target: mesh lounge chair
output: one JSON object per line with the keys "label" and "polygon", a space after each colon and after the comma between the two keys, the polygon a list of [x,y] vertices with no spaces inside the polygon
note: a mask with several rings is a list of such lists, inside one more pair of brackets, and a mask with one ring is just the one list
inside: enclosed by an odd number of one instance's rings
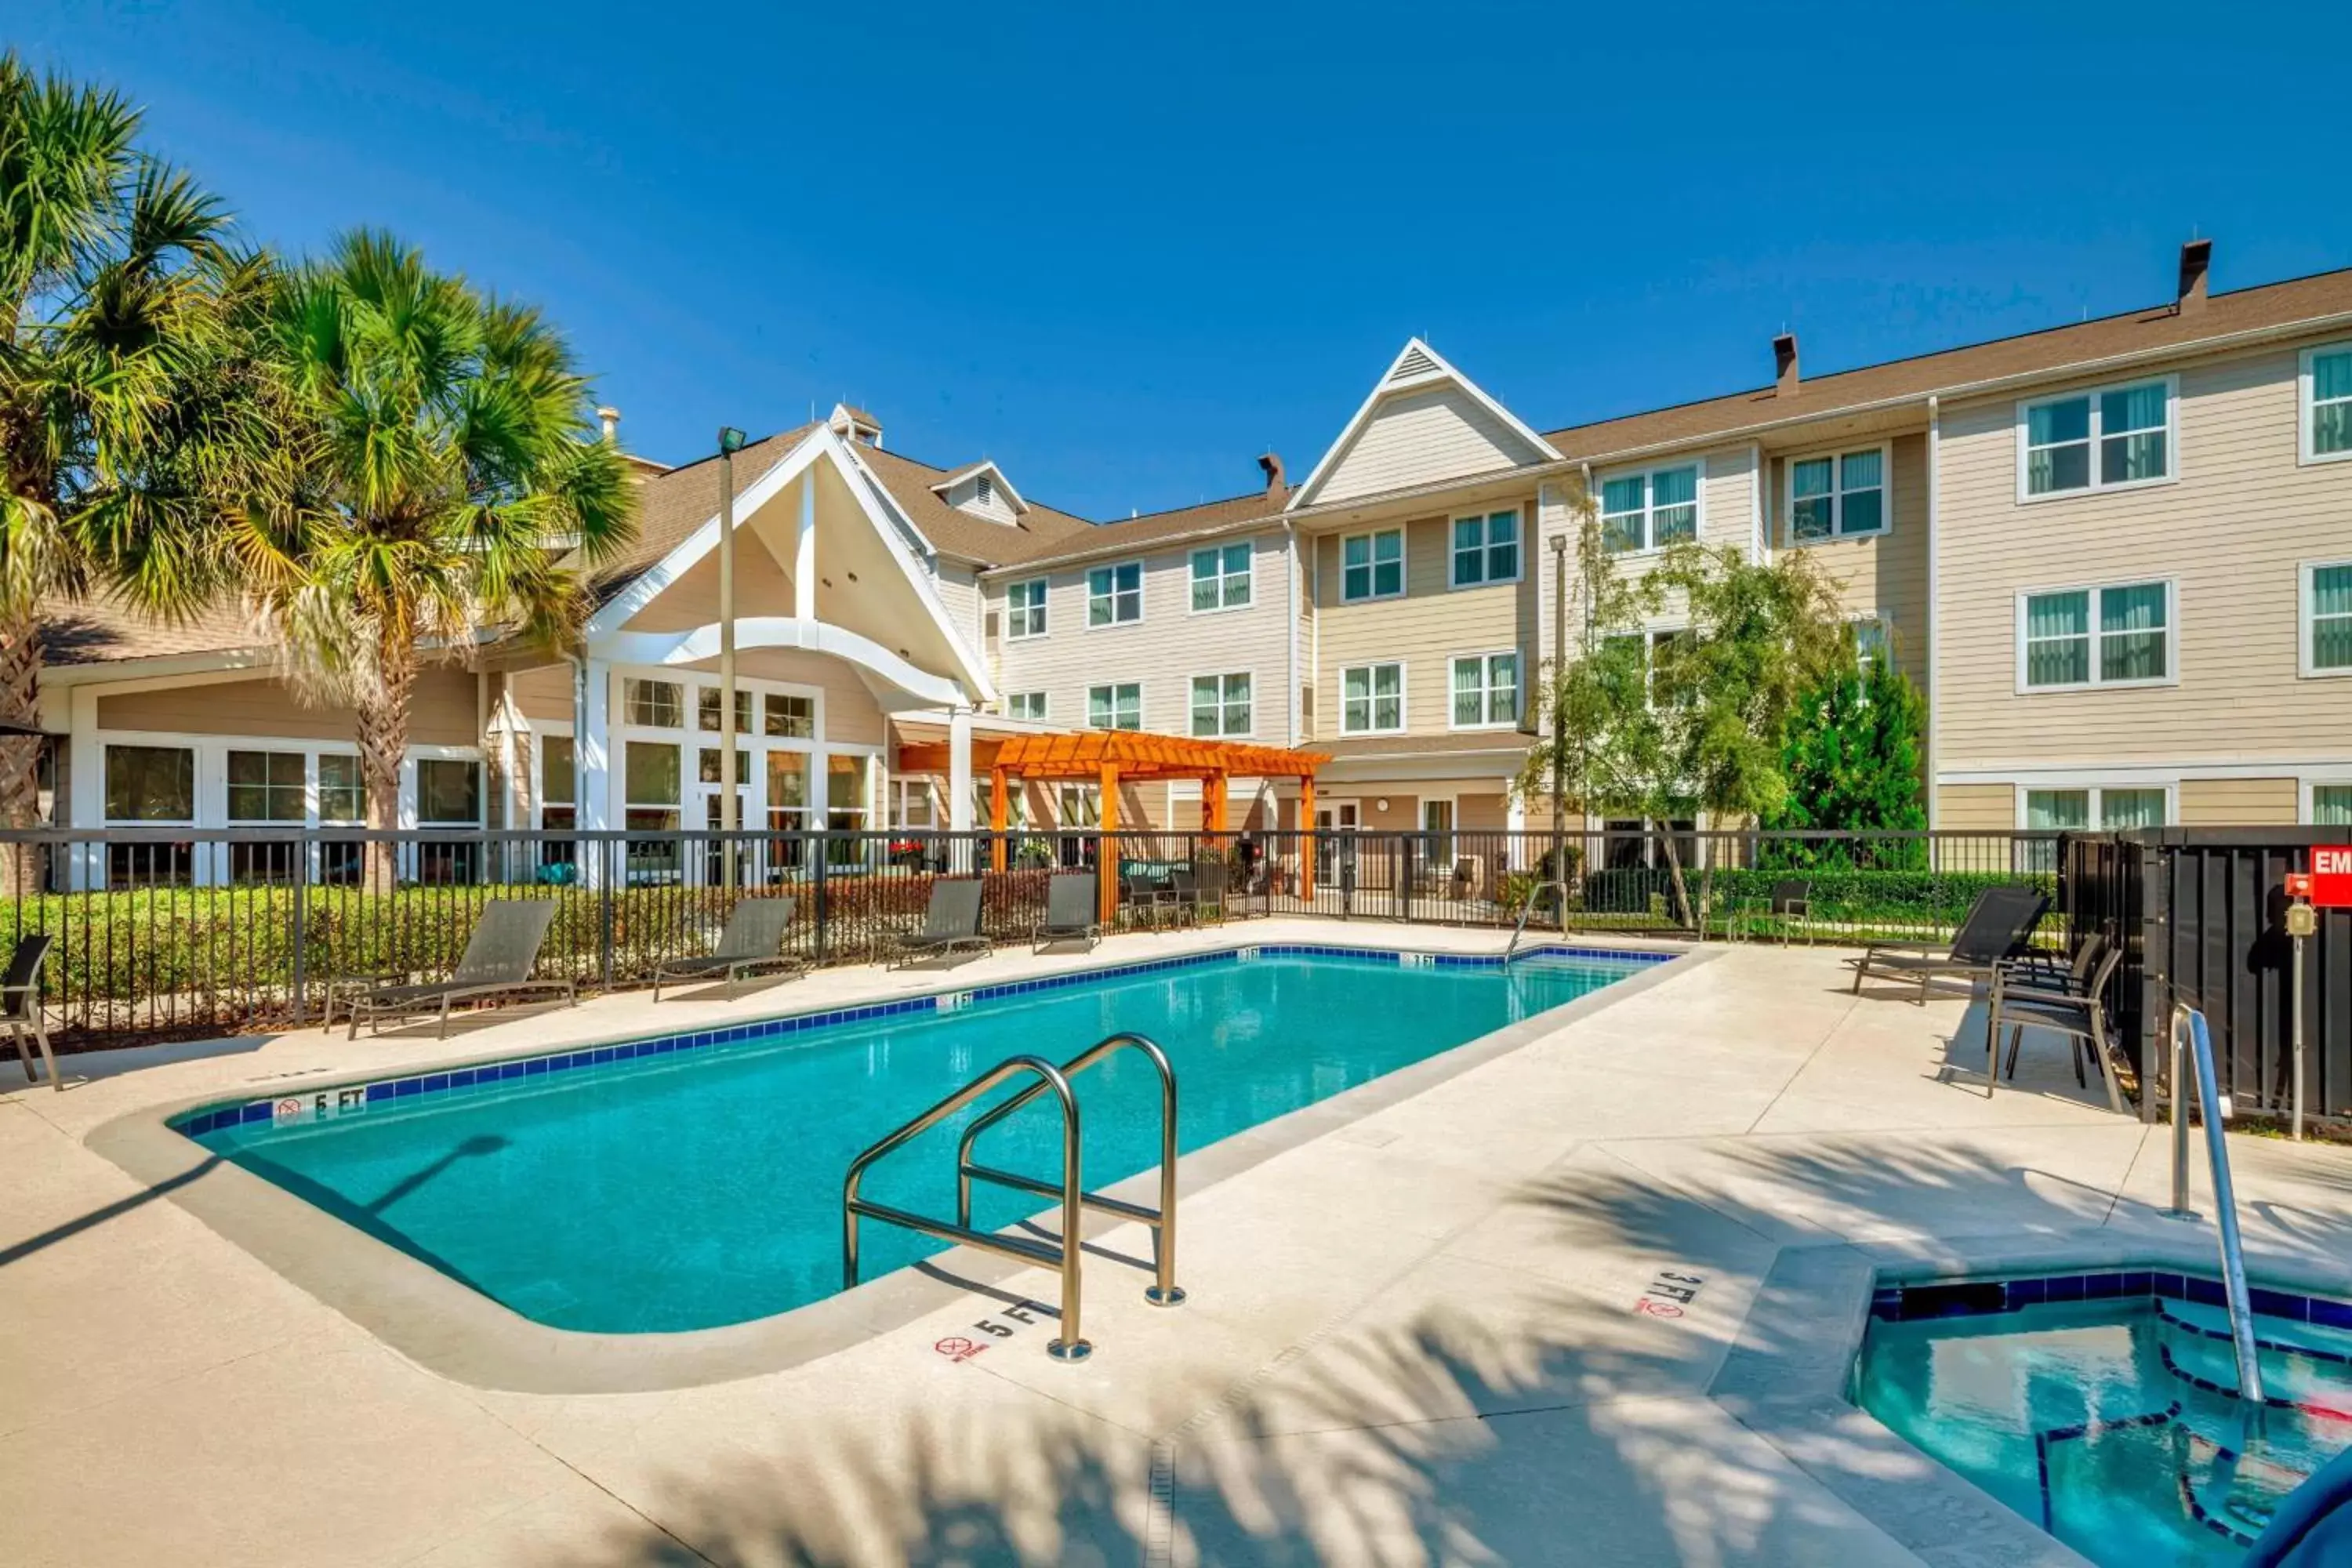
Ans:
{"label": "mesh lounge chair", "polygon": [[2115,1047],[2105,1012],[2105,994],[2126,952],[2122,945],[2098,933],[2084,938],[2066,970],[2052,973],[2018,963],[2003,963],[1997,971],[1989,1005],[1988,1031],[1987,1099],[1993,1097],[2000,1032],[2005,1022],[2011,1028],[2006,1074],[2014,1079],[2024,1026],[2030,1025],[2068,1037],[2078,1088],[2086,1086],[2085,1065],[2101,1077],[2111,1110],[2121,1113],[2124,1109],[2113,1068]]}
{"label": "mesh lounge chair", "polygon": [[984,954],[992,944],[981,932],[982,883],[980,878],[940,879],[933,881],[924,927],[918,932],[899,935],[893,963],[911,963],[927,957],[951,957],[959,952]]}
{"label": "mesh lounge chair", "polygon": [[[440,1037],[446,1037],[450,1007],[456,1002],[484,996],[531,991],[561,991],[576,1006],[576,985],[571,978],[535,980],[530,974],[555,910],[553,900],[491,900],[487,904],[453,973],[446,980],[424,984],[383,986],[349,995],[350,1038],[355,1038],[363,1014],[374,1033],[385,1016],[410,1016],[438,1010]],[[335,995],[331,988],[328,995],[326,1026],[331,1029]]]}
{"label": "mesh lounge chair", "polygon": [[711,954],[667,960],[656,966],[653,999],[658,1002],[663,983],[717,975],[724,978],[729,996],[735,995],[740,976],[757,970],[773,970],[799,973],[808,967],[805,958],[780,951],[794,910],[794,900],[788,897],[747,897],[737,901]]}
{"label": "mesh lounge chair", "polygon": [[1057,873],[1049,878],[1046,912],[1034,931],[1033,951],[1058,941],[1083,941],[1090,947],[1101,939],[1098,877],[1093,872]]}
{"label": "mesh lounge chair", "polygon": [[1855,970],[1853,990],[1858,995],[1864,980],[1874,974],[1886,979],[1916,979],[1919,1001],[1923,1005],[1931,984],[1939,982],[1970,990],[1977,982],[1992,980],[1998,965],[2022,953],[2032,932],[2049,909],[2049,897],[2018,886],[1999,886],[1980,891],[1948,947],[1915,942],[1872,942],[1862,956],[1844,961]]}
{"label": "mesh lounge chair", "polygon": [[63,1089],[46,1030],[38,996],[40,970],[55,939],[47,933],[25,936],[18,941],[4,973],[0,973],[0,1024],[5,1024],[14,1039],[28,1082],[37,1081],[25,1036],[29,1032],[37,1046],[54,1090]]}

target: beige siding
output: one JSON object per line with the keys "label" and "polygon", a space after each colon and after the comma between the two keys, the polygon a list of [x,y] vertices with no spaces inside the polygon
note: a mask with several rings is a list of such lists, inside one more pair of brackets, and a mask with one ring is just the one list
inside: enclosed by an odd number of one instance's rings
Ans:
{"label": "beige siding", "polygon": [[[1893,437],[1887,473],[1891,489],[1888,530],[1875,536],[1798,544],[1790,538],[1789,466],[1792,459],[1819,454],[1809,448],[1795,449],[1769,464],[1770,529],[1778,548],[1804,550],[1835,583],[1840,603],[1848,616],[1880,618],[1893,640],[1897,665],[1925,688],[1928,620],[1927,440],[1923,432]],[[1822,451],[1852,450],[1865,443],[1849,443]]]}
{"label": "beige siding", "polygon": [[[1247,671],[1252,680],[1254,741],[1279,745],[1288,742],[1289,630],[1285,541],[1279,531],[1253,535],[1252,602],[1244,608],[1194,614],[1191,609],[1190,554],[1202,541],[1124,558],[1144,563],[1142,620],[1123,626],[1087,628],[1087,573],[1095,563],[1050,570],[1048,576],[1046,636],[1018,639],[1001,636],[996,646],[996,683],[1003,694],[1041,690],[1048,694],[1047,721],[1068,730],[1086,726],[1089,687],[1133,681],[1141,685],[1143,729],[1166,734],[1189,734],[1191,682],[1194,676]],[[1008,573],[987,581],[987,612],[1005,629],[1005,584],[1028,579]]]}
{"label": "beige siding", "polygon": [[987,503],[981,502],[978,493],[978,476],[961,480],[941,493],[948,504],[974,517],[1010,527],[1016,523],[1018,518],[1006,496],[1002,480],[992,479],[992,494]]}
{"label": "beige siding", "polygon": [[[100,697],[97,703],[100,730],[351,742],[354,733],[354,717],[346,710],[312,707],[299,703],[284,682],[265,679]],[[429,668],[419,674],[413,696],[408,739],[412,743],[469,746],[480,743],[476,673],[459,668]]]}
{"label": "beige siding", "polygon": [[2005,784],[1942,785],[1937,792],[1938,829],[1959,831],[2008,831],[2014,828],[2018,820],[2015,787]]}
{"label": "beige siding", "polygon": [[[1313,737],[1328,741],[1341,735],[1341,669],[1361,664],[1402,662],[1404,666],[1406,733],[1444,733],[1451,728],[1451,659],[1457,655],[1518,650],[1524,689],[1535,644],[1538,596],[1526,522],[1532,510],[1532,499],[1518,503],[1522,516],[1521,579],[1513,584],[1449,590],[1452,514],[1404,523],[1404,593],[1402,597],[1343,603],[1343,534],[1325,534],[1311,541],[1316,561],[1315,583],[1318,604]],[[1482,516],[1513,503],[1482,505]]]}
{"label": "beige siding", "polygon": [[1383,401],[1329,469],[1313,499],[1319,503],[1473,475],[1499,472],[1541,456],[1518,434],[1459,386],[1442,384],[1394,395]]}
{"label": "beige siding", "polygon": [[[634,632],[685,631],[719,620],[718,554],[712,550],[625,623],[625,629]],[[794,592],[788,573],[754,530],[739,527],[735,554],[736,610],[739,616],[792,616],[795,612]]]}
{"label": "beige siding", "polygon": [[547,719],[568,722],[573,718],[573,671],[569,664],[557,664],[518,672],[511,678],[514,701],[526,719],[535,723]]}
{"label": "beige siding", "polygon": [[[2342,754],[2352,726],[2352,681],[2298,679],[2298,563],[2352,553],[2352,464],[2297,465],[2296,352],[2284,349],[2188,365],[2179,372],[2178,480],[2157,487],[2019,504],[2014,402],[2004,398],[1946,411],[1939,539],[1939,768],[2147,763]],[[2016,690],[2016,596],[2021,590],[2137,582],[2165,577],[2177,582],[2177,686],[2022,695]]]}
{"label": "beige siding", "polygon": [[982,649],[984,643],[982,633],[982,597],[975,569],[964,563],[941,560],[932,581],[956,633],[971,649]]}
{"label": "beige siding", "polygon": [[[1633,472],[1681,467],[1696,461],[1701,469],[1699,541],[1708,545],[1728,546],[1752,552],[1759,521],[1755,454],[1748,447],[1740,446],[1696,454],[1685,454],[1599,470],[1594,473],[1594,498],[1597,504],[1607,480]],[[1642,552],[1620,555],[1614,563],[1622,579],[1637,582],[1659,561],[1660,552]],[[1659,624],[1672,624],[1677,614],[1669,607],[1658,616]]]}
{"label": "beige siding", "polygon": [[2288,825],[2297,820],[2300,809],[2299,783],[2294,776],[2271,778],[2182,781],[2179,787],[2180,825],[2190,826]]}

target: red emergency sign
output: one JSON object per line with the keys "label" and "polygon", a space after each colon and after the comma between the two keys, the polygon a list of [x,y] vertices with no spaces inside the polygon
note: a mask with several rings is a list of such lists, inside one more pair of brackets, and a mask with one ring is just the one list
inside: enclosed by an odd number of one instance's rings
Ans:
{"label": "red emergency sign", "polygon": [[2319,846],[2311,848],[2310,900],[2317,908],[2352,908],[2352,846]]}

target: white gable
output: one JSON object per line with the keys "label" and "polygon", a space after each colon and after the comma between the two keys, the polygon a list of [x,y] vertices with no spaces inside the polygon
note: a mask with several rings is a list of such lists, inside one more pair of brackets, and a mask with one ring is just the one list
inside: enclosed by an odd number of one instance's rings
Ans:
{"label": "white gable", "polygon": [[1015,524],[1019,514],[1027,509],[1025,501],[992,460],[985,460],[929,487],[952,507],[976,518],[1010,526]]}
{"label": "white gable", "polygon": [[1418,339],[1410,341],[1289,504],[1296,507],[1350,499],[1557,459],[1558,453],[1543,439]]}

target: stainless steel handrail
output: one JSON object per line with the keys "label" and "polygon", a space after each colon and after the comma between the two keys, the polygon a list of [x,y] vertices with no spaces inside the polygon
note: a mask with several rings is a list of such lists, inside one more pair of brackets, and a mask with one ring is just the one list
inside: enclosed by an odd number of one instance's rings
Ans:
{"label": "stainless steel handrail", "polygon": [[[869,1217],[1024,1261],[1058,1268],[1062,1282],[1061,1335],[1047,1346],[1048,1354],[1065,1361],[1085,1360],[1092,1349],[1081,1334],[1081,1141],[1078,1106],[1064,1072],[1040,1057],[1023,1055],[1006,1059],[863,1151],[848,1166],[844,1187],[844,1289],[859,1283],[859,1216]],[[1061,1196],[1064,1239],[1059,1247],[1025,1237],[989,1234],[860,1198],[860,1182],[866,1167],[1009,1079],[1026,1074],[1042,1080],[1018,1098],[1024,1101],[1050,1089],[1062,1104],[1065,1170],[1059,1187],[1045,1189]]]}
{"label": "stainless steel handrail", "polygon": [[2167,1217],[2195,1219],[2189,1206],[2189,1139],[2183,1065],[2183,1037],[2192,1050],[2196,1088],[2203,1120],[2213,1184],[2226,1297],[2241,1395],[2258,1413],[2264,1398],[2223,1121],[2229,1114],[2228,1102],[2220,1095],[2208,1025],[2201,1011],[2176,1003],[2172,1015],[2169,1048],[2170,1097],[2173,1129],[2173,1202]]}
{"label": "stainless steel handrail", "polygon": [[[1137,1049],[1152,1063],[1161,1086],[1160,1203],[1157,1209],[1082,1191],[1077,1199],[1083,1205],[1150,1226],[1155,1231],[1156,1282],[1145,1291],[1146,1300],[1156,1306],[1175,1306],[1187,1298],[1174,1279],[1177,1207],[1177,1086],[1175,1073],[1164,1051],[1148,1037],[1125,1030],[1110,1036],[1060,1066],[1067,1080],[1121,1049]],[[972,1149],[979,1135],[1045,1092],[1046,1084],[1034,1084],[980,1116],[963,1131],[957,1152],[958,1224],[971,1226],[971,1183],[975,1178],[1040,1195],[1055,1196],[1059,1189],[1038,1179],[981,1165],[972,1161]]]}

